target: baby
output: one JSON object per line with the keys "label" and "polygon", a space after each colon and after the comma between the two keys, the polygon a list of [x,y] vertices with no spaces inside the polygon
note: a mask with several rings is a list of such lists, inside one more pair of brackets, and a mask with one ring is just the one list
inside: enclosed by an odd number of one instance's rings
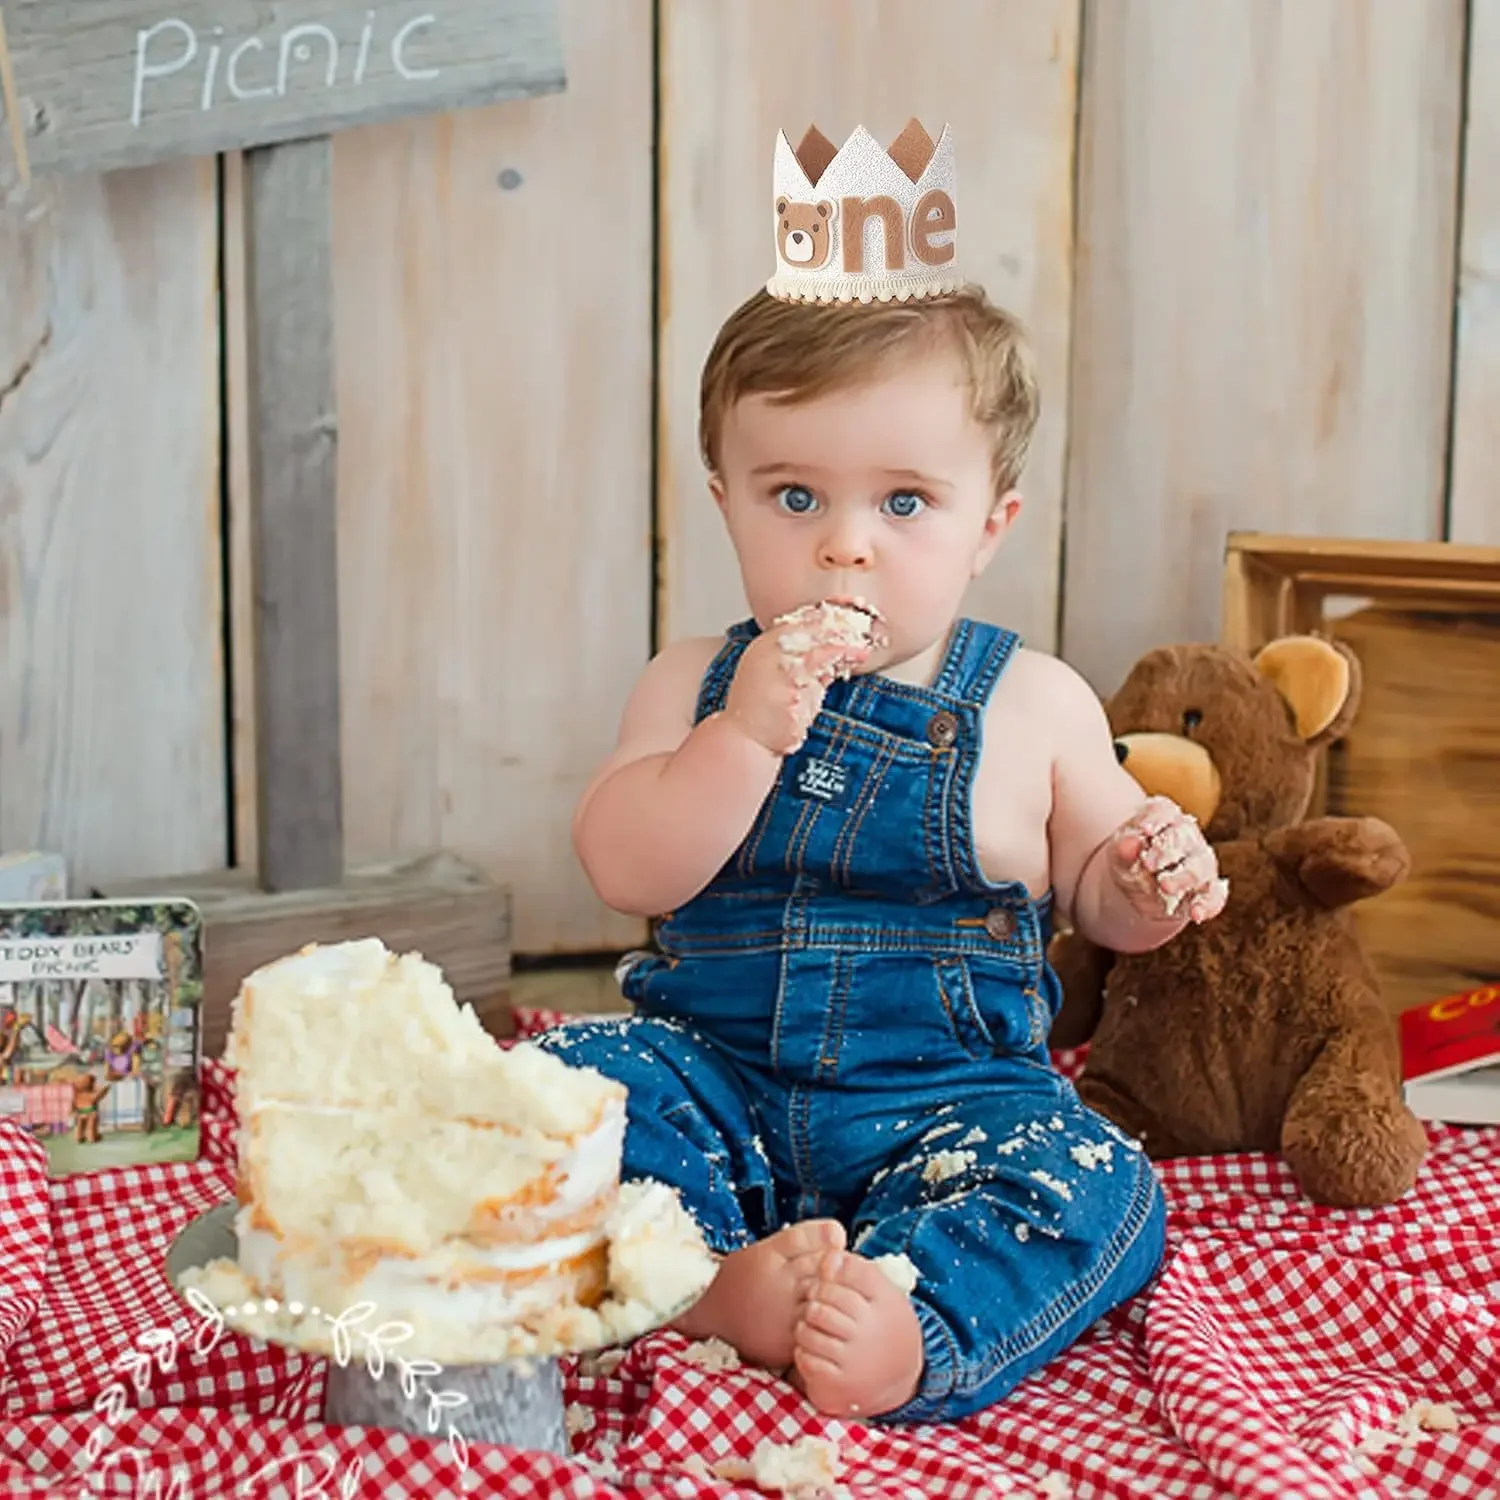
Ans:
{"label": "baby", "polygon": [[[967,585],[988,566],[1019,512],[1018,482],[1038,412],[1032,359],[1017,323],[973,288],[902,301],[811,304],[757,292],[723,326],[702,375],[701,438],[711,488],[737,555],[751,616],[721,637],[677,641],[653,659],[630,696],[616,748],[586,790],[575,819],[576,850],[602,900],[620,911],[659,918],[656,952],[631,955],[620,972],[635,1015],[558,1027],[541,1044],[629,1086],[625,1172],[677,1186],[721,1261],[715,1282],[676,1326],[690,1337],[720,1336],[751,1361],[782,1370],[825,1413],[905,1422],[955,1418],[994,1402],[1153,1277],[1164,1249],[1164,1199],[1144,1153],[1081,1101],[1050,1063],[1046,1039],[1061,997],[1045,951],[1055,914],[1115,951],[1146,951],[1221,910],[1227,892],[1201,831],[1170,802],[1147,799],[1118,763],[1099,698],[1073,670],[1002,628],[960,616]],[[849,609],[857,604],[873,628],[851,630]]]}

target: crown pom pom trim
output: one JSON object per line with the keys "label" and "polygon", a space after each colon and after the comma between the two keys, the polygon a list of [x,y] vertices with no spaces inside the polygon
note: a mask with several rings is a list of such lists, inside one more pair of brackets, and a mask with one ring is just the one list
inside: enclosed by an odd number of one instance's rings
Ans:
{"label": "crown pom pom trim", "polygon": [[936,143],[914,117],[887,149],[860,125],[838,149],[813,125],[794,149],[784,131],[778,133],[773,161],[773,195],[776,271],[765,286],[778,300],[819,303],[892,301],[938,296],[960,290],[965,284],[957,256],[956,184],[950,127],[945,125]]}

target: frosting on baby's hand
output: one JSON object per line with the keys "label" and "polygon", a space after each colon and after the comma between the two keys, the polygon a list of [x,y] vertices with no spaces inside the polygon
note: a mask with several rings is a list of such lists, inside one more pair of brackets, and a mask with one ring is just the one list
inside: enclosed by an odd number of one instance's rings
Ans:
{"label": "frosting on baby's hand", "polygon": [[1111,839],[1111,871],[1117,885],[1128,895],[1135,907],[1150,916],[1174,918],[1186,902],[1190,921],[1198,924],[1220,914],[1228,900],[1228,882],[1220,876],[1217,858],[1195,819],[1165,797],[1152,797]]}

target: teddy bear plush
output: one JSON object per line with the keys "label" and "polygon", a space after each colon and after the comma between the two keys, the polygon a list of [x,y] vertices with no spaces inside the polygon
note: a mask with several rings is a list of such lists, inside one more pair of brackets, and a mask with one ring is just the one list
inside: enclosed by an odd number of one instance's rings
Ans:
{"label": "teddy bear plush", "polygon": [[1358,659],[1340,643],[1310,634],[1276,639],[1253,656],[1207,643],[1166,647],[1144,655],[1105,706],[1119,758],[1146,793],[1167,796],[1200,821],[1230,888],[1224,912],[1146,954],[1113,954],[1061,930],[1050,950],[1065,994],[1050,1040],[1054,1047],[1090,1046],[1078,1086],[1082,1099],[1138,1139],[1152,1158],[1239,1152],[1279,1152],[1310,1199],[1331,1205],[1364,1206],[1393,1202],[1412,1186],[1428,1146],[1424,1128],[1403,1103],[1398,1032],[1359,939],[1350,905],[1395,885],[1410,868],[1406,848],[1393,828],[1374,817],[1308,817],[1319,749],[1345,733],[1357,710],[1361,681]]}

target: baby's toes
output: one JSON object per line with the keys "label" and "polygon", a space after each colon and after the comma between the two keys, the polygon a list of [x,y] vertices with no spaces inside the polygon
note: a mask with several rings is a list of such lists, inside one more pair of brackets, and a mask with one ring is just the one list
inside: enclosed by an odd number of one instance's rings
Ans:
{"label": "baby's toes", "polygon": [[[859,1254],[843,1253],[828,1258],[837,1262],[831,1271],[825,1263],[824,1282],[833,1282],[832,1286],[826,1287],[826,1295],[832,1298],[836,1291],[841,1291],[864,1303],[885,1301],[893,1292],[904,1300],[905,1296],[873,1261]],[[825,1287],[820,1285],[817,1295],[825,1296]],[[853,1302],[843,1304],[853,1308]]]}
{"label": "baby's toes", "polygon": [[802,1221],[785,1230],[786,1248],[789,1259],[805,1254],[822,1255],[828,1252],[842,1249],[846,1242],[846,1233],[842,1225],[835,1219],[816,1219]]}
{"label": "baby's toes", "polygon": [[860,1315],[868,1306],[867,1299],[851,1288],[818,1280],[808,1286],[801,1315],[802,1320],[829,1334],[846,1337],[853,1333],[858,1325]]}
{"label": "baby's toes", "polygon": [[836,1350],[841,1350],[850,1340],[858,1327],[852,1318],[823,1302],[807,1302],[792,1332],[792,1345],[815,1355],[824,1355],[830,1359]]}

